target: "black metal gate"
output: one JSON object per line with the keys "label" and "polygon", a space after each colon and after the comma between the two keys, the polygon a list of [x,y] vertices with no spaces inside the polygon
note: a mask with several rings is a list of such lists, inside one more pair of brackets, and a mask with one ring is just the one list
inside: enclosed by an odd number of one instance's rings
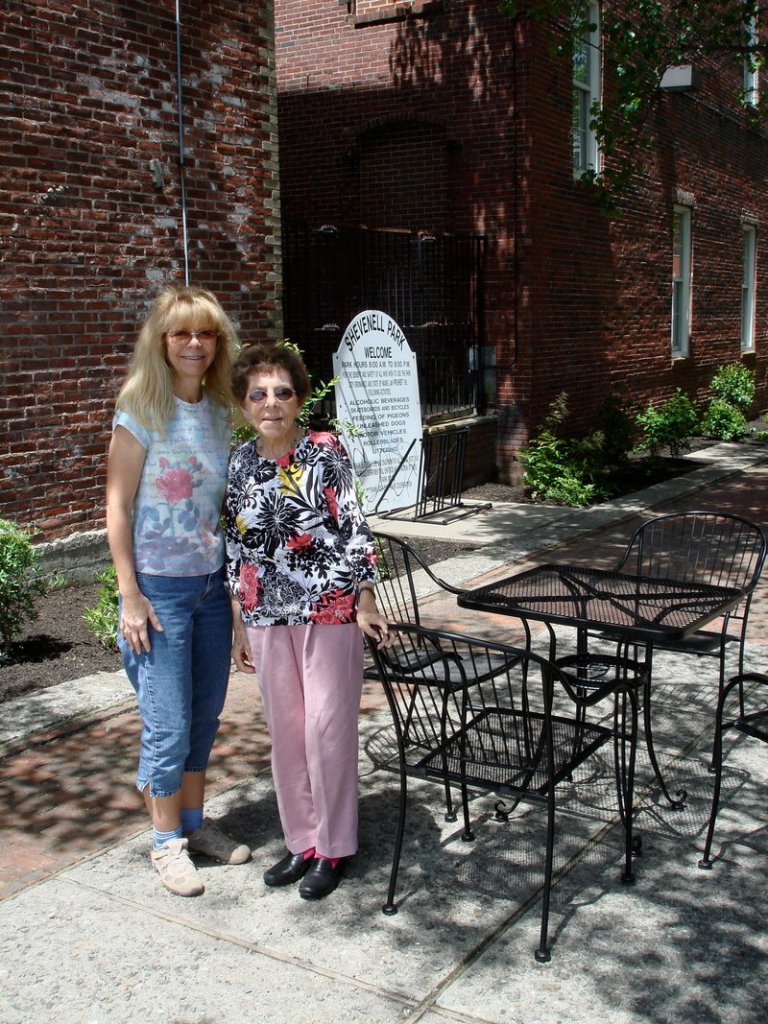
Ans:
{"label": "black metal gate", "polygon": [[485,412],[483,381],[483,275],[486,248],[484,236],[427,235],[426,233],[283,224],[283,301],[285,337],[300,346],[313,377],[327,381],[333,374],[332,357],[350,320],[364,309],[379,309],[391,316],[403,330],[417,361],[422,409],[424,419],[470,411]]}

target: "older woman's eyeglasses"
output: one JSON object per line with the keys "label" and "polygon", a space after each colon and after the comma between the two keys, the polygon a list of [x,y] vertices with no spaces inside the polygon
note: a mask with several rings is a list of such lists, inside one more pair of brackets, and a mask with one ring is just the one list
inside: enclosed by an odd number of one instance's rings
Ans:
{"label": "older woman's eyeglasses", "polygon": [[218,332],[212,329],[203,329],[199,330],[177,330],[168,333],[168,338],[173,342],[179,344],[188,344],[194,336],[203,344],[210,343],[216,341],[218,337]]}
{"label": "older woman's eyeglasses", "polygon": [[[283,402],[287,402],[295,396],[296,392],[290,387],[285,386],[276,388],[271,392],[278,401]],[[247,398],[254,403],[260,403],[265,401],[270,393],[267,389],[254,389],[248,393]]]}

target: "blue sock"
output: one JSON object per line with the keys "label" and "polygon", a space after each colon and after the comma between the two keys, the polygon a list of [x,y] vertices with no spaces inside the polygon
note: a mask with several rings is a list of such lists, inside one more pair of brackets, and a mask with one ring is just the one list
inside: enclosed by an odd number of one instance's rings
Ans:
{"label": "blue sock", "polygon": [[180,812],[181,816],[181,826],[183,834],[187,834],[202,826],[203,820],[203,806],[196,808],[181,808]]}
{"label": "blue sock", "polygon": [[182,829],[180,827],[167,832],[163,832],[153,827],[153,842],[155,850],[159,850],[170,840],[182,838]]}

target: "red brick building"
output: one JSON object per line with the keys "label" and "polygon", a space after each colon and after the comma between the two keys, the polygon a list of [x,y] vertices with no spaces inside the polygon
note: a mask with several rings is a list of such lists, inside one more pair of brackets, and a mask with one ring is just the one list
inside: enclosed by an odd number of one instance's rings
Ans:
{"label": "red brick building", "polygon": [[0,18],[0,120],[2,135],[0,210],[0,515],[28,526],[43,540],[103,528],[105,465],[114,398],[140,324],[159,285],[187,279],[214,290],[247,339],[275,335],[280,329],[276,121],[271,0],[137,1],[132,2],[27,0],[2,6]]}
{"label": "red brick building", "polygon": [[[660,88],[650,117],[651,143],[641,151],[641,165],[616,217],[605,214],[579,176],[598,159],[584,114],[595,95],[609,102],[612,70],[598,37],[587,39],[580,61],[554,55],[544,27],[499,15],[497,0],[422,0],[395,4],[382,0],[275,0],[280,136],[280,167],[284,225],[301,220],[320,227],[358,225],[428,236],[444,232],[485,236],[486,250],[479,344],[496,357],[496,384],[490,407],[498,414],[497,462],[502,479],[516,476],[515,454],[561,391],[567,390],[575,419],[589,427],[611,383],[625,383],[638,406],[667,397],[677,386],[701,400],[717,365],[742,360],[757,373],[758,409],[767,406],[765,349],[768,341],[768,261],[763,252],[768,215],[768,134],[749,106],[736,101],[744,70],[738,59],[704,71],[696,88],[687,88],[685,70],[675,89]],[[286,314],[305,281],[293,280],[286,263]],[[581,132],[573,130],[583,96]]]}

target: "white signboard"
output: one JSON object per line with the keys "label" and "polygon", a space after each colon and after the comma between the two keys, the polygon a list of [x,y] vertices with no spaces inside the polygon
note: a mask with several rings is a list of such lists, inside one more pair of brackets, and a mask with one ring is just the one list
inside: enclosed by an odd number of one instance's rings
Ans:
{"label": "white signboard", "polygon": [[[348,325],[333,359],[334,375],[341,378],[336,387],[337,417],[341,422],[344,442],[351,456],[355,472],[365,492],[364,511],[391,511],[415,504],[418,499],[419,472],[422,429],[416,360],[401,329],[389,315],[376,309],[358,313]],[[351,423],[357,432],[353,435],[343,429],[344,422]]]}

